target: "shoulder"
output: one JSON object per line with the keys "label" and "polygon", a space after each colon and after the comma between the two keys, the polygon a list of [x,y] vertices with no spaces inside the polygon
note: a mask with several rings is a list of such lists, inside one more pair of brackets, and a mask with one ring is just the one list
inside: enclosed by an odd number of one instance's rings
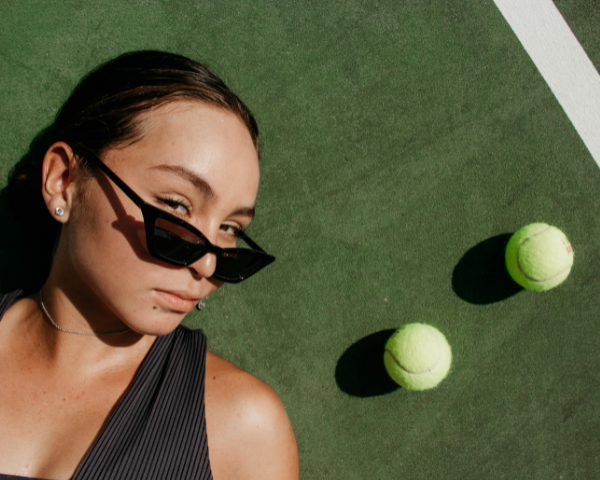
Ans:
{"label": "shoulder", "polygon": [[276,393],[267,385],[255,377],[214,354],[207,352],[206,361],[205,397],[207,433],[211,466],[215,480],[223,478],[293,480],[298,478],[298,460],[295,436],[284,408]]}

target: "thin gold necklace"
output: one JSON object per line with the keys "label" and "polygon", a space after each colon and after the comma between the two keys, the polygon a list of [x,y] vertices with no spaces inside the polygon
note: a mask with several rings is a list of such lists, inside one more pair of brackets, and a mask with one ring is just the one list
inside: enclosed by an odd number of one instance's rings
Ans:
{"label": "thin gold necklace", "polygon": [[115,335],[125,333],[131,331],[128,327],[127,329],[115,332],[102,333],[84,332],[63,329],[55,323],[46,308],[43,301],[43,285],[40,291],[40,302],[43,310],[50,322],[54,327],[60,331],[67,333],[89,336],[104,336]]}

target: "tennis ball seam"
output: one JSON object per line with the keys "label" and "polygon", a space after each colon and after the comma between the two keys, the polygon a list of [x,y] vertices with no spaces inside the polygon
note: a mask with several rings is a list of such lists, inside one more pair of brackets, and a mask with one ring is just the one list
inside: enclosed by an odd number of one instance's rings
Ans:
{"label": "tennis ball seam", "polygon": [[439,354],[438,358],[435,364],[427,369],[421,372],[413,372],[404,367],[389,349],[386,348],[385,350],[391,357],[397,365],[400,368],[407,373],[413,375],[422,375],[430,373],[439,365],[442,359],[442,346],[438,337],[435,333],[431,328],[427,327],[427,331],[434,337],[438,346]]}
{"label": "tennis ball seam", "polygon": [[549,282],[563,275],[567,272],[571,270],[572,266],[547,279],[542,280],[538,280],[531,277],[525,273],[521,265],[520,261],[519,256],[521,249],[525,243],[534,237],[543,233],[553,227],[549,226],[539,231],[532,234],[524,239],[519,245],[517,252],[517,266],[522,275],[527,279],[532,282],[537,283],[544,283]]}

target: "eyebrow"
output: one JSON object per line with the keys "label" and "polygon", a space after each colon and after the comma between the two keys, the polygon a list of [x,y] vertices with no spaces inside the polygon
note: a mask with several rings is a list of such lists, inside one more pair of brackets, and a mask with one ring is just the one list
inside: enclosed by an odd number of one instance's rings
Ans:
{"label": "eyebrow", "polygon": [[202,178],[184,167],[161,164],[150,168],[163,171],[177,175],[182,178],[193,184],[196,189],[209,198],[214,199],[216,195],[210,185]]}
{"label": "eyebrow", "polygon": [[[184,167],[162,164],[150,168],[152,169],[156,169],[177,175],[193,184],[196,189],[209,198],[212,199],[216,198],[216,194],[208,183],[202,178]],[[251,220],[255,215],[255,206],[251,207],[242,207],[238,209],[231,214],[233,216],[240,216],[249,217]]]}
{"label": "eyebrow", "polygon": [[242,216],[249,217],[251,220],[255,215],[255,208],[253,207],[244,207],[239,209],[232,213],[232,216]]}

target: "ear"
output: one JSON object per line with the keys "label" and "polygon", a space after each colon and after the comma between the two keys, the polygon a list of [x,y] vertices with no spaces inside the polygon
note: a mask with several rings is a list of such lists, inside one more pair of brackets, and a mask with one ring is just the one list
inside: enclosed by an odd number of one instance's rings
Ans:
{"label": "ear", "polygon": [[42,170],[42,194],[51,215],[59,222],[64,223],[68,221],[72,205],[75,188],[75,181],[80,171],[76,158],[70,146],[63,142],[56,142],[47,151],[43,161]]}

